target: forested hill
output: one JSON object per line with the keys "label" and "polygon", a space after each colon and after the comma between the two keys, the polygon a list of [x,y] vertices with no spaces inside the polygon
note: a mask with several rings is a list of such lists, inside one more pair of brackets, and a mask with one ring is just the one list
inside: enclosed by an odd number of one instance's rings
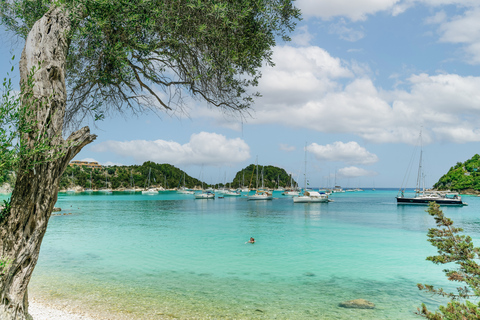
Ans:
{"label": "forested hill", "polygon": [[[123,166],[111,166],[100,169],[93,169],[81,166],[68,166],[61,178],[60,189],[64,189],[77,186],[85,188],[99,189],[107,187],[112,189],[131,188],[145,188],[149,172],[150,172],[150,187],[162,187],[166,189],[173,189],[183,185],[183,175],[185,174],[185,186],[189,188],[202,187],[202,182],[198,179],[191,177],[182,170],[170,164],[159,164],[152,162],[146,162],[141,165]],[[264,170],[264,186],[272,188],[277,187],[277,179],[280,179],[280,186],[290,186],[290,177],[284,169],[272,166],[258,166],[259,186],[261,185],[261,171]],[[232,182],[226,181],[226,185],[232,188],[237,188],[242,186],[244,182],[247,187],[252,180],[252,188],[256,187],[256,174],[255,165],[252,164],[238,172]],[[222,187],[225,181],[221,181],[216,185]],[[210,186],[204,183],[205,188]]]}
{"label": "forested hill", "polygon": [[463,163],[458,162],[454,167],[450,168],[447,174],[443,175],[439,180],[433,187],[439,190],[466,191],[480,192],[480,156],[476,153],[472,158],[468,160]]}
{"label": "forested hill", "polygon": [[232,183],[232,187],[236,188],[243,185],[244,186],[252,188],[261,187],[262,185],[262,172],[263,176],[264,187],[269,188],[277,188],[278,186],[285,187],[290,187],[292,183],[294,187],[297,185],[296,181],[292,180],[291,177],[284,169],[273,166],[264,166],[251,164],[237,173]]}

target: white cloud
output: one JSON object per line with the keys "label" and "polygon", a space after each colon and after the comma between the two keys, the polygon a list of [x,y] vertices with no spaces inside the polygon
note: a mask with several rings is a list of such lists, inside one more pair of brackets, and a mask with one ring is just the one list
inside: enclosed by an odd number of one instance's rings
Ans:
{"label": "white cloud", "polygon": [[137,163],[142,163],[145,161],[152,161],[160,163],[169,163],[175,165],[229,165],[235,163],[244,161],[250,158],[250,148],[241,138],[229,139],[222,135],[214,133],[201,132],[192,135],[189,142],[182,145],[178,142],[161,140],[149,141],[144,140],[124,141],[107,141],[96,145],[92,147],[92,151],[99,152],[110,152],[125,157],[133,157]]}
{"label": "white cloud", "polygon": [[461,15],[456,16],[447,21],[444,20],[440,21],[439,32],[442,34],[439,41],[448,43],[461,44],[465,45],[464,49],[469,62],[475,64],[480,64],[480,7],[467,10]]}
{"label": "white cloud", "polygon": [[371,171],[364,170],[366,169],[351,166],[349,167],[342,168],[337,171],[338,176],[342,178],[356,178],[366,176],[374,176],[378,173]]}
{"label": "white cloud", "polygon": [[353,21],[364,20],[366,19],[368,15],[374,14],[380,11],[394,10],[393,9],[397,3],[401,2],[401,0],[343,0],[329,1],[307,0],[298,0],[296,4],[301,10],[303,15],[307,17],[319,17],[323,19],[329,19],[333,17],[340,16],[347,17]]}
{"label": "white cloud", "polygon": [[313,38],[313,36],[309,33],[307,24],[306,25],[296,28],[295,35],[294,33],[291,37],[293,43],[296,44],[300,46],[309,46],[310,42]]}
{"label": "white cloud", "polygon": [[353,141],[345,143],[338,141],[332,144],[320,145],[313,143],[307,147],[308,152],[314,154],[317,160],[322,161],[342,161],[351,164],[362,164],[367,165],[372,164],[378,161],[378,157],[376,155],[369,152],[363,147],[361,147],[358,143]]}
{"label": "white cloud", "polygon": [[287,144],[280,144],[279,146],[280,150],[288,152],[291,152],[296,150],[296,147],[295,146],[291,146]]}
{"label": "white cloud", "polygon": [[439,24],[444,22],[445,20],[446,22],[447,15],[444,10],[437,12],[434,16],[428,17],[425,19],[425,23],[428,24]]}
{"label": "white cloud", "polygon": [[290,46],[283,46],[274,48],[273,60],[276,64],[274,68],[267,67],[262,70],[262,77],[259,89],[264,98],[258,100],[255,109],[257,109],[258,104],[267,103],[280,96],[283,102],[287,104],[294,104],[306,102],[314,96],[321,97],[327,92],[338,89],[337,79],[346,78],[351,78],[355,75],[346,65],[342,60],[333,57],[327,52],[321,48],[313,46],[301,48],[294,48]]}
{"label": "white cloud", "polygon": [[106,161],[108,162],[100,163],[102,166],[122,166],[124,165],[118,162],[116,162]]}
{"label": "white cloud", "polygon": [[[415,144],[421,127],[424,128],[423,140],[426,144],[435,141],[465,142],[480,141],[480,90],[480,77],[442,73],[437,75],[421,74],[414,74],[400,83],[402,89],[383,90],[377,87],[368,75],[367,67],[360,66],[354,62],[347,63],[331,56],[327,51],[317,47],[300,48],[286,47],[277,47],[274,52],[276,67],[262,70],[264,75],[260,82],[259,90],[263,95],[255,104],[251,119],[246,119],[245,125],[258,124],[279,124],[289,127],[307,129],[327,133],[345,133],[354,134],[369,142],[378,143],[406,143]],[[212,117],[219,122],[226,121],[220,113],[199,108],[195,115]],[[363,67],[364,75],[360,71]]]}
{"label": "white cloud", "polygon": [[344,19],[340,19],[337,23],[334,23],[330,25],[329,29],[329,33],[339,35],[341,39],[352,42],[358,41],[364,37],[364,32],[362,31],[347,27],[347,23]]}

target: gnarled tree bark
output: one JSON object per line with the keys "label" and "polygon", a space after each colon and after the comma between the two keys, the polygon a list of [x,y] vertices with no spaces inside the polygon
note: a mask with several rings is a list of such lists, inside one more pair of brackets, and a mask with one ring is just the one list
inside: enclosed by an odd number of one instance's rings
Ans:
{"label": "gnarled tree bark", "polygon": [[[65,80],[66,59],[69,47],[67,35],[71,27],[68,12],[60,7],[52,7],[42,18],[35,23],[27,38],[20,62],[21,82],[25,83],[32,67],[39,67],[34,76],[33,101],[24,99],[22,103],[29,103],[40,131],[45,133],[44,140],[52,147],[62,151],[62,155],[51,161],[38,164],[31,168],[31,159],[22,159],[11,199],[11,209],[9,215],[0,223],[0,251],[3,259],[11,262],[0,279],[0,319],[29,319],[28,306],[27,287],[38,258],[41,245],[53,207],[57,199],[60,178],[71,159],[86,145],[97,137],[90,134],[87,126],[71,134],[67,140],[62,139],[62,132],[67,96]],[[32,147],[36,137],[26,135],[22,139],[22,144]]]}

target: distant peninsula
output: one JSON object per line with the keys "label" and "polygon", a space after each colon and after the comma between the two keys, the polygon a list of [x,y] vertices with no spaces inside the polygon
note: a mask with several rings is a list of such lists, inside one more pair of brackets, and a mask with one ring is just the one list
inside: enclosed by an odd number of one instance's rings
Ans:
{"label": "distant peninsula", "polygon": [[438,190],[450,190],[460,192],[466,194],[480,194],[480,155],[476,154],[471,158],[463,163],[459,162],[444,175],[438,181],[433,187]]}

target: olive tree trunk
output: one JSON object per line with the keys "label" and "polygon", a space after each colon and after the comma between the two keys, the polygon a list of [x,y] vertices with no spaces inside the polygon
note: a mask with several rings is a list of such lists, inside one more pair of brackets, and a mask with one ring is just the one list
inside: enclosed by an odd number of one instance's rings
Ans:
{"label": "olive tree trunk", "polygon": [[[66,59],[69,46],[67,34],[71,27],[68,12],[60,7],[53,7],[39,20],[35,23],[26,40],[20,62],[21,83],[25,83],[29,73],[34,66],[39,68],[34,77],[33,95],[35,99],[22,99],[23,104],[29,103],[32,109],[40,131],[45,133],[43,140],[53,149],[62,150],[61,154],[51,161],[31,166],[32,157],[21,160],[20,166],[11,199],[11,209],[9,215],[0,223],[0,247],[1,259],[9,262],[0,281],[0,319],[31,319],[28,309],[27,287],[38,259],[40,248],[54,204],[56,203],[60,177],[71,159],[86,145],[97,137],[90,134],[87,126],[71,134],[67,140],[62,139],[62,131],[67,95],[65,80]],[[33,149],[35,136],[25,134],[21,143]]]}

